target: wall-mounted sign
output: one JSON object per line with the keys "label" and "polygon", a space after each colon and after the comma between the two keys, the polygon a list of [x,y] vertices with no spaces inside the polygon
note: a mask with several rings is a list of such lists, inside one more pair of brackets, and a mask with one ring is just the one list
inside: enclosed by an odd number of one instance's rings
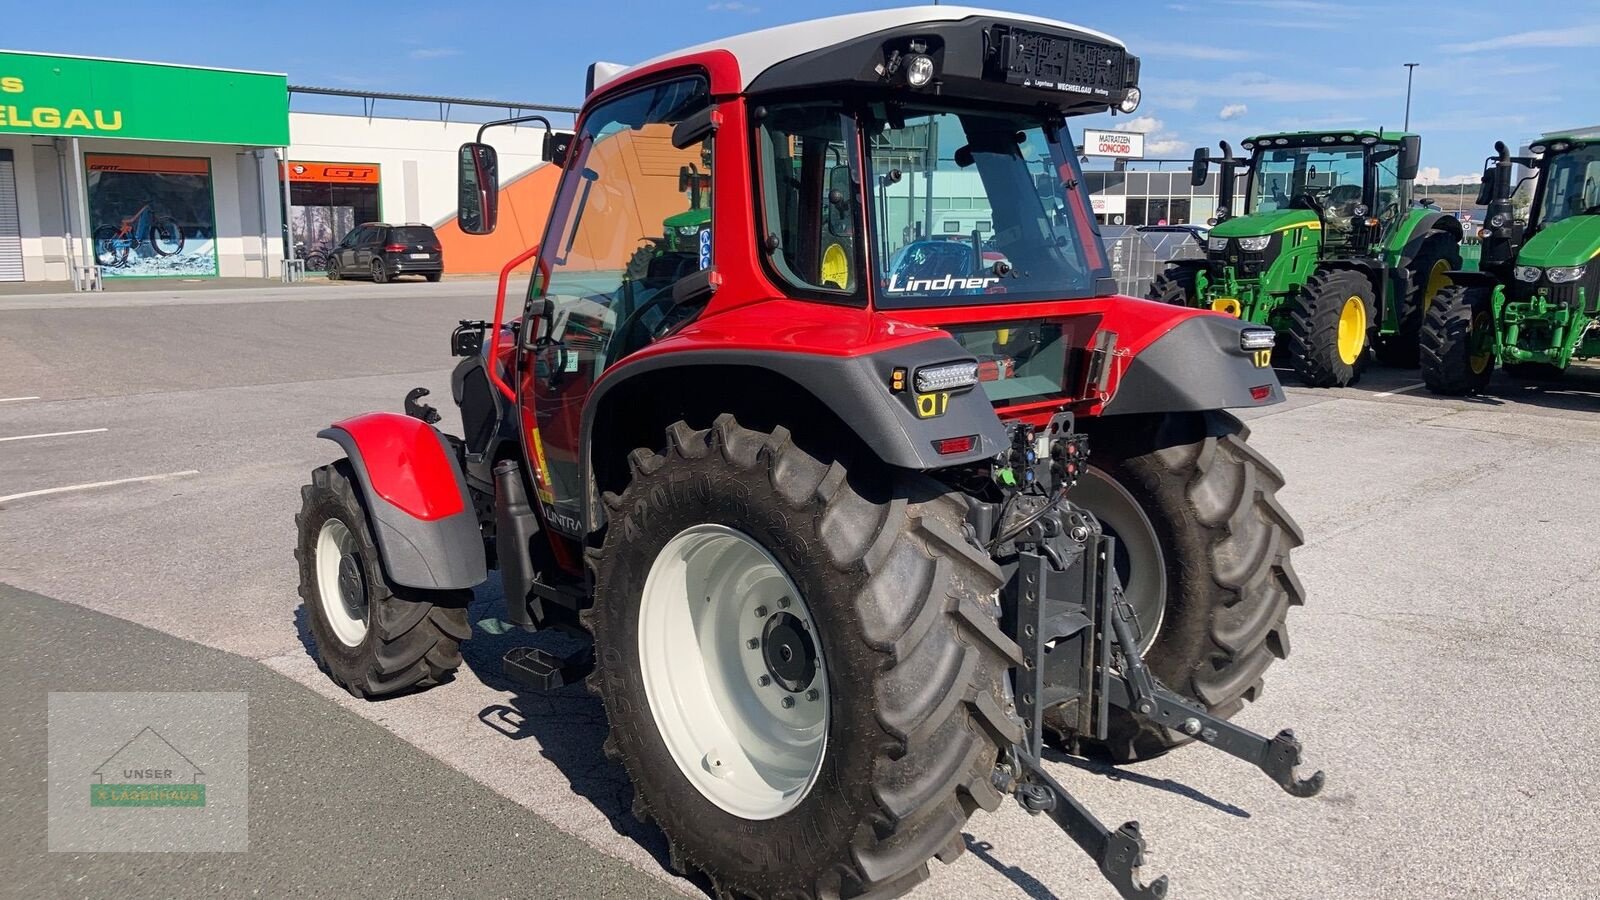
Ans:
{"label": "wall-mounted sign", "polygon": [[1085,129],[1082,134],[1084,156],[1116,157],[1138,159],[1144,157],[1144,135],[1140,133],[1104,131],[1091,129]]}
{"label": "wall-mounted sign", "polygon": [[312,162],[292,161],[288,164],[289,178],[291,182],[363,184],[376,184],[380,183],[379,166],[373,164]]}
{"label": "wall-mounted sign", "polygon": [[1098,215],[1125,215],[1127,206],[1127,196],[1115,195],[1106,195],[1092,194],[1091,199],[1092,212]]}
{"label": "wall-mounted sign", "polygon": [[5,51],[0,53],[0,133],[14,133],[232,144],[263,147],[288,145],[288,99],[285,75]]}

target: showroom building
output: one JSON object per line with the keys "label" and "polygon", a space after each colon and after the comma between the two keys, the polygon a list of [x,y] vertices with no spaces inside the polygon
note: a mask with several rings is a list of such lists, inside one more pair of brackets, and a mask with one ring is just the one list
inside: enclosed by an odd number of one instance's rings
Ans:
{"label": "showroom building", "polygon": [[536,241],[555,181],[553,169],[539,162],[542,129],[523,127],[498,132],[505,228],[491,238],[470,238],[454,226],[456,150],[476,135],[477,123],[449,120],[451,113],[470,108],[479,119],[521,112],[534,107],[440,98],[385,101],[385,116],[376,115],[377,97],[352,93],[323,105],[361,102],[362,115],[290,111],[291,95],[342,92],[290,87],[285,74],[0,50],[0,295],[11,282],[51,282],[87,290],[127,278],[281,278],[286,255],[300,259],[314,273],[327,250],[360,222],[424,223],[436,227],[444,245],[447,272],[490,272],[521,248],[511,244]]}

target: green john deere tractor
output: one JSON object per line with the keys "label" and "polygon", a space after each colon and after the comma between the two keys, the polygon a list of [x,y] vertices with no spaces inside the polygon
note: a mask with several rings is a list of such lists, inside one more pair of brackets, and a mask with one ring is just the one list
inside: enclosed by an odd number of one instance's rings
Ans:
{"label": "green john deere tractor", "polygon": [[[1204,148],[1196,149],[1190,182],[1203,186],[1211,164],[1220,168],[1218,207],[1204,259],[1175,261],[1151,283],[1150,299],[1223,311],[1254,323],[1270,325],[1286,336],[1280,343],[1284,360],[1305,384],[1318,387],[1345,386],[1358,380],[1372,348],[1386,365],[1415,366],[1418,359],[1417,340],[1426,307],[1448,282],[1447,273],[1461,267],[1461,224],[1452,216],[1412,204],[1412,184],[1420,156],[1420,137],[1406,132],[1352,131],[1267,134],[1242,142],[1250,158],[1235,158],[1226,141],[1217,160]],[[1234,210],[1235,175],[1248,171],[1248,188],[1240,209]]]}
{"label": "green john deere tractor", "polygon": [[[1423,379],[1432,392],[1448,395],[1475,393],[1487,385],[1497,360],[1513,378],[1559,377],[1574,359],[1600,357],[1600,139],[1556,135],[1531,146],[1534,157],[1512,157],[1504,142],[1496,142],[1496,155],[1487,160],[1478,202],[1487,206],[1487,220],[1480,232],[1484,251],[1478,272],[1451,274],[1452,285],[1439,293],[1424,322],[1420,340]],[[1526,224],[1515,220],[1512,169],[1516,164],[1535,170],[1538,178]]]}

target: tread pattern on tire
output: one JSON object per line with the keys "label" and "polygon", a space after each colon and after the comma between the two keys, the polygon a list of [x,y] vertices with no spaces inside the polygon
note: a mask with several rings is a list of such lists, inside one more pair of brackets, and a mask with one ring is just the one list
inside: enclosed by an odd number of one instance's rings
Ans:
{"label": "tread pattern on tire", "polygon": [[1453,285],[1441,291],[1428,311],[1418,340],[1423,381],[1431,392],[1448,396],[1460,396],[1475,393],[1487,386],[1493,371],[1492,360],[1482,373],[1473,373],[1470,364],[1473,321],[1478,312],[1488,310],[1490,289]]}
{"label": "tread pattern on tire", "polygon": [[[459,644],[472,635],[467,607],[472,591],[429,591],[394,585],[384,576],[347,460],[313,470],[311,483],[301,487],[302,509],[294,517],[299,536],[294,554],[300,569],[299,593],[319,646],[319,663],[332,679],[358,698],[384,696],[406,690],[432,687],[447,679],[462,663]],[[325,518],[316,511],[328,502],[340,511],[359,542],[367,564],[366,581],[369,588],[369,635],[363,646],[367,651],[356,665],[343,665],[321,648],[336,638],[319,627],[319,598],[314,559],[315,539]]]}
{"label": "tread pattern on tire", "polygon": [[[1285,658],[1290,650],[1287,626],[1288,609],[1305,603],[1305,591],[1290,562],[1290,552],[1305,541],[1303,533],[1276,498],[1284,483],[1283,474],[1247,442],[1248,428],[1228,413],[1211,412],[1204,439],[1140,454],[1118,468],[1119,476],[1144,480],[1143,490],[1178,485],[1207,555],[1199,565],[1169,559],[1169,591],[1169,620],[1173,619],[1173,602],[1208,604],[1213,608],[1192,610],[1206,616],[1205,640],[1181,658],[1162,655],[1174,645],[1161,636],[1145,654],[1146,662],[1169,688],[1204,703],[1213,713],[1227,718],[1261,695],[1264,673],[1274,660]],[[1192,738],[1125,713],[1114,721],[1106,743],[1097,747],[1117,762],[1128,762],[1160,755]],[[1191,579],[1209,579],[1197,591]]]}
{"label": "tread pattern on tire", "polygon": [[[951,862],[965,849],[961,830],[973,810],[997,808],[1003,798],[991,782],[1001,730],[1021,726],[997,711],[1003,707],[1007,659],[1021,652],[998,628],[1000,570],[960,535],[966,505],[930,480],[914,475],[916,491],[896,490],[889,503],[873,503],[857,492],[841,463],[824,463],[797,446],[781,425],[769,434],[744,428],[725,413],[709,429],[695,430],[680,421],[669,429],[664,451],[637,450],[630,456],[631,482],[623,493],[603,496],[611,520],[604,544],[586,555],[597,574],[596,606],[583,616],[593,631],[608,592],[606,558],[630,533],[663,468],[691,465],[714,455],[733,469],[764,476],[794,511],[812,510],[826,565],[867,573],[853,604],[859,623],[863,650],[880,656],[874,693],[881,732],[873,765],[872,795],[876,805],[856,826],[849,854],[818,874],[811,885],[772,888],[715,870],[652,809],[634,762],[621,749],[617,731],[634,727],[607,694],[605,672],[598,670],[589,680],[590,690],[605,699],[612,733],[604,745],[607,756],[623,764],[635,786],[634,813],[664,826],[671,848],[672,866],[687,875],[705,874],[719,897],[794,898],[897,896],[927,877],[930,858]],[[595,631],[598,652],[606,639],[603,626]],[[925,502],[908,501],[907,494],[929,498]]]}
{"label": "tread pattern on tire", "polygon": [[1416,367],[1420,360],[1419,338],[1427,311],[1421,306],[1433,266],[1442,259],[1448,263],[1450,272],[1461,269],[1461,257],[1458,243],[1448,232],[1437,230],[1425,235],[1414,257],[1401,272],[1403,290],[1399,299],[1400,311],[1396,333],[1382,338],[1377,342],[1376,350],[1383,364],[1404,368]]}
{"label": "tread pattern on tire", "polygon": [[1371,284],[1361,273],[1346,269],[1324,269],[1313,273],[1288,305],[1290,326],[1285,336],[1289,355],[1297,374],[1306,385],[1314,387],[1345,386],[1355,384],[1360,378],[1370,347],[1364,347],[1354,364],[1346,364],[1338,357],[1337,344],[1339,313],[1349,296],[1360,295],[1367,304],[1367,316],[1370,334],[1374,307]]}
{"label": "tread pattern on tire", "polygon": [[1192,263],[1176,262],[1169,265],[1154,277],[1146,293],[1146,299],[1181,306],[1194,306],[1196,302],[1195,293],[1196,275],[1203,263]]}

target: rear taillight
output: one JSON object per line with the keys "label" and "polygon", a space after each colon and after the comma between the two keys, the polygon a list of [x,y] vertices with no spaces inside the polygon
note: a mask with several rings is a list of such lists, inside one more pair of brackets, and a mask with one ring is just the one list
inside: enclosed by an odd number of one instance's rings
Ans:
{"label": "rear taillight", "polygon": [[1270,385],[1262,385],[1249,388],[1253,401],[1260,402],[1267,400],[1272,394],[1272,389]]}
{"label": "rear taillight", "polygon": [[973,449],[977,441],[977,435],[965,436],[941,439],[932,441],[933,447],[939,455],[947,455],[965,453]]}
{"label": "rear taillight", "polygon": [[402,252],[407,249],[405,245],[396,243],[392,243],[385,246],[384,250],[388,252]]}

